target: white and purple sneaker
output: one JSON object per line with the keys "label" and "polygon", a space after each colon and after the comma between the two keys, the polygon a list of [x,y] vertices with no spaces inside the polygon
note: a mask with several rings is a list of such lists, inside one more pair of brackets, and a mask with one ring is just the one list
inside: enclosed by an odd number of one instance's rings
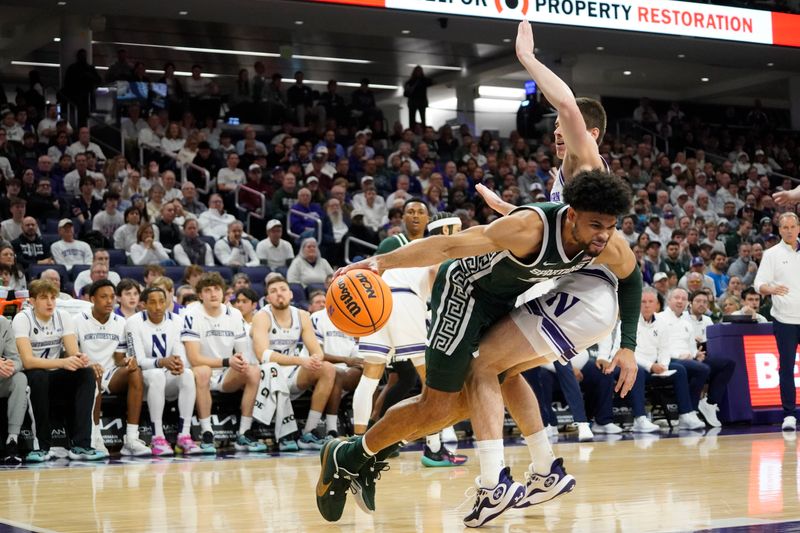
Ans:
{"label": "white and purple sneaker", "polygon": [[500,474],[499,483],[492,489],[480,487],[479,478],[476,479],[477,491],[476,500],[472,510],[463,520],[466,527],[476,528],[497,517],[507,509],[515,506],[525,495],[525,487],[511,478],[509,467],[505,467]]}
{"label": "white and purple sneaker", "polygon": [[517,508],[523,508],[542,503],[553,499],[562,494],[572,491],[575,487],[576,481],[572,475],[567,474],[563,466],[563,458],[558,458],[553,461],[548,475],[542,475],[534,472],[531,465],[525,474],[526,481],[525,492],[525,496],[514,506]]}

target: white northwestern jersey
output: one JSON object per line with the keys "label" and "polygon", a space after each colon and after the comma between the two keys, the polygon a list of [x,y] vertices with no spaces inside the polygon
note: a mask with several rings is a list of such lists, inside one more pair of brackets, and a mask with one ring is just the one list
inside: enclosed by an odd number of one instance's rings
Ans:
{"label": "white northwestern jersey", "polygon": [[[565,185],[565,181],[561,166],[559,168],[557,178],[555,179],[550,192],[550,202],[563,203],[563,190]],[[610,167],[604,158],[603,159],[601,155],[605,168],[605,172],[610,172]]]}
{"label": "white northwestern jersey", "polygon": [[297,347],[301,343],[302,329],[302,324],[298,308],[293,306],[289,306],[291,317],[291,323],[288,328],[281,327],[276,320],[271,310],[271,306],[267,306],[258,312],[265,313],[270,317],[271,323],[271,328],[269,332],[269,349],[284,355],[297,355]]}
{"label": "white northwestern jersey", "polygon": [[95,319],[90,310],[89,311],[78,313],[75,319],[75,329],[80,351],[88,356],[92,363],[100,364],[104,370],[110,370],[115,365],[113,356],[115,352],[127,353],[127,349],[125,337],[125,319],[111,312],[109,319],[104,324]]}
{"label": "white northwestern jersey", "polygon": [[[311,314],[311,321],[316,337],[320,344],[324,354],[343,357],[359,357],[359,346],[358,342],[355,338],[340,331],[333,325],[325,309],[324,309]],[[304,348],[304,356],[309,353]]]}
{"label": "white northwestern jersey", "polygon": [[28,338],[31,344],[33,356],[48,359],[59,359],[62,349],[62,338],[66,335],[75,333],[73,321],[68,314],[56,308],[50,320],[44,322],[35,317],[34,308],[28,308],[17,314],[12,321],[12,326],[15,338]]}
{"label": "white northwestern jersey", "polygon": [[186,363],[185,350],[181,338],[183,320],[177,315],[168,311],[160,323],[156,324],[151,321],[145,310],[131,316],[126,322],[126,336],[127,352],[129,357],[136,357],[140,367],[144,370],[154,369],[157,359],[175,355],[180,357]]}
{"label": "white northwestern jersey", "polygon": [[246,353],[247,345],[245,334],[243,317],[237,309],[222,304],[220,315],[213,317],[207,314],[203,305],[189,307],[184,317],[183,329],[181,335],[181,340],[185,342],[191,341],[200,342],[200,355],[222,359],[231,357],[235,353]]}
{"label": "white northwestern jersey", "polygon": [[[418,296],[423,302],[427,302],[430,298],[431,293],[430,280],[430,271],[429,267],[412,267],[386,270],[382,275],[383,279],[394,293],[399,289],[409,291]],[[383,244],[388,241],[388,243],[385,253],[406,245],[410,242],[405,234],[401,233],[386,239]],[[382,245],[378,252],[382,252]]]}

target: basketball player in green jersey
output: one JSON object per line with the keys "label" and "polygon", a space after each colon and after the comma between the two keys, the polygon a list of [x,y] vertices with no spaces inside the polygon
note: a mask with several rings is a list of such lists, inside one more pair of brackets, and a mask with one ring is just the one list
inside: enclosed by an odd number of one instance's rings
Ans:
{"label": "basketball player in green jersey", "polygon": [[[591,263],[605,265],[617,278],[626,279],[636,270],[636,262],[625,239],[615,233],[617,217],[629,211],[631,195],[630,187],[619,178],[595,170],[579,173],[565,189],[565,198],[571,206],[548,203],[524,206],[488,225],[475,227],[452,236],[434,237],[414,242],[391,253],[371,258],[347,268],[370,268],[381,273],[385,269],[442,264],[434,284],[431,306],[433,314],[426,357],[427,377],[423,393],[396,406],[362,437],[350,442],[332,441],[321,451],[322,471],[317,487],[317,505],[324,518],[333,522],[341,516],[348,488],[353,482],[357,495],[369,509],[374,509],[374,480],[384,465],[383,460],[400,441],[423,436],[448,424],[456,413],[461,417],[466,403],[460,393],[481,338],[487,330],[514,309],[516,298],[536,283],[582,269]],[[620,360],[627,389],[630,369],[635,373],[635,360]],[[516,484],[521,491],[515,499],[524,496],[524,488]]]}

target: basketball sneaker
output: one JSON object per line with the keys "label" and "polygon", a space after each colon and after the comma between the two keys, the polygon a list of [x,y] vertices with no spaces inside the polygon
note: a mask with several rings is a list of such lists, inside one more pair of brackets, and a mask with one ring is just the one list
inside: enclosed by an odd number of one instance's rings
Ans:
{"label": "basketball sneaker", "polygon": [[92,439],[91,443],[93,448],[97,451],[103,454],[107,457],[110,455],[108,450],[104,442],[102,435],[98,431],[97,433],[93,432]]}
{"label": "basketball sneaker", "polygon": [[54,458],[50,451],[38,450],[31,450],[25,458],[25,463],[42,463]]}
{"label": "basketball sneaker", "polygon": [[[176,448],[175,446],[176,452],[181,453],[184,455],[198,455],[206,452],[201,447],[197,445],[189,434],[180,434],[177,439]],[[213,448],[213,435],[212,437],[212,450]]]}
{"label": "basketball sneaker", "polygon": [[347,492],[351,487],[352,481],[358,476],[358,472],[352,472],[340,466],[336,454],[339,449],[349,443],[343,439],[335,439],[325,444],[320,453],[321,470],[316,489],[316,499],[318,510],[325,520],[332,522],[338,521],[341,517],[346,501]]}
{"label": "basketball sneaker", "polygon": [[52,458],[57,459],[69,459],[69,452],[66,448],[62,447],[57,447],[53,446],[55,447],[51,447],[49,451]]}
{"label": "basketball sneaker", "polygon": [[370,514],[375,511],[375,482],[380,479],[382,471],[390,468],[388,462],[378,461],[373,455],[358,472],[358,476],[352,482],[352,488],[357,505],[366,513]]}
{"label": "basketball sneaker", "polygon": [[238,451],[257,453],[267,451],[267,446],[262,442],[254,438],[251,431],[247,431],[243,434],[239,434],[235,442],[234,447]]}
{"label": "basketball sneaker", "polygon": [[174,455],[174,452],[171,446],[164,436],[154,436],[151,441],[151,447],[152,455],[155,456],[161,457]]}
{"label": "basketball sneaker", "polygon": [[[68,455],[70,460],[98,461],[107,458],[102,453],[92,448],[86,448],[75,446],[69,449]],[[149,448],[145,447],[149,454]]]}
{"label": "basketball sneaker", "polygon": [[785,416],[782,425],[782,431],[796,431],[796,417],[792,416]]}
{"label": "basketball sneaker", "polygon": [[613,422],[605,424],[599,424],[595,422],[591,426],[592,432],[598,434],[619,434],[623,432],[622,428]]}
{"label": "basketball sneaker", "polygon": [[706,428],[705,423],[700,420],[697,415],[696,411],[692,411],[684,414],[679,414],[679,422],[678,427],[679,429],[696,430],[701,430]]}
{"label": "basketball sneaker", "polygon": [[201,437],[201,441],[199,446],[202,454],[215,455],[216,451],[214,439],[214,434],[209,431],[205,431]]}
{"label": "basketball sneaker", "polygon": [[557,458],[552,463],[549,474],[545,475],[536,474],[533,470],[532,464],[525,473],[526,484],[525,487],[525,496],[514,506],[517,508],[523,508],[542,503],[550,500],[562,494],[572,491],[575,487],[576,481],[572,475],[567,474],[563,466],[563,458]]}
{"label": "basketball sneaker", "polygon": [[3,458],[3,464],[10,465],[18,465],[22,463],[22,460],[19,453],[19,449],[18,445],[17,440],[11,439],[5,446],[5,450]]}
{"label": "basketball sneaker", "polygon": [[499,482],[494,488],[485,488],[480,486],[480,477],[476,478],[477,493],[475,503],[471,512],[463,520],[465,526],[473,528],[481,527],[487,522],[495,518],[509,508],[514,507],[525,495],[525,487],[512,479],[509,467],[505,467],[500,473]]}
{"label": "basketball sneaker", "polygon": [[[297,443],[300,449],[309,450],[321,450],[327,443],[317,437],[311,432],[303,434]],[[334,438],[327,441],[330,442],[334,442]]]}
{"label": "basketball sneaker", "polygon": [[632,428],[632,432],[637,433],[648,433],[660,431],[660,427],[652,422],[645,416],[640,416],[635,418]]}
{"label": "basketball sneaker", "polygon": [[129,439],[127,435],[123,438],[123,445],[120,451],[121,455],[126,456],[143,457],[152,456],[152,451],[140,438]]}
{"label": "basketball sneaker", "polygon": [[278,447],[280,452],[295,452],[299,451],[298,444],[296,440],[290,437],[285,437],[279,440]]}
{"label": "basketball sneaker", "polygon": [[438,452],[433,452],[427,444],[425,444],[421,461],[424,466],[429,467],[449,467],[462,465],[466,463],[468,459],[466,455],[457,454],[451,453],[443,444]]}
{"label": "basketball sneaker", "polygon": [[708,424],[712,427],[722,427],[716,413],[720,410],[718,405],[709,403],[707,397],[705,397],[699,401],[698,410]]}

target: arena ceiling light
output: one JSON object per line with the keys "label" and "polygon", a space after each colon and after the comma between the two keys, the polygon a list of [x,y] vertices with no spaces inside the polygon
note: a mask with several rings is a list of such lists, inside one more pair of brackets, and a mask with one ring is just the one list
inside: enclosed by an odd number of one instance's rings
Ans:
{"label": "arena ceiling light", "polygon": [[482,85],[478,87],[478,95],[482,98],[491,98],[509,100],[515,100],[517,103],[525,98],[525,92],[524,88],[516,88],[496,86],[488,86]]}
{"label": "arena ceiling light", "polygon": [[[370,83],[369,87],[373,89],[392,90],[397,90],[401,88],[396,85],[391,85]],[[304,79],[304,84],[313,85],[327,86],[328,82],[327,80],[314,80]],[[361,86],[359,82],[350,82],[337,80],[337,86],[350,87],[356,88]],[[282,82],[292,84],[296,83],[295,82],[294,78],[282,78]]]}
{"label": "arena ceiling light", "polygon": [[626,70],[624,72],[623,70],[623,75],[626,76],[630,76],[632,73],[632,71]]}
{"label": "arena ceiling light", "polygon": [[702,82],[706,82],[710,81],[710,78],[706,77],[703,77],[699,80]]}
{"label": "arena ceiling light", "polygon": [[[244,50],[238,50],[194,47],[150,44],[144,43],[93,41],[93,44],[110,44],[118,46],[158,48],[179,51],[214,54],[236,55],[241,56],[262,57],[277,58],[282,56],[278,53],[263,52]],[[292,59],[304,59],[310,61],[314,61],[335,62],[357,64],[369,64],[373,61],[360,59],[320,56],[293,54]]]}
{"label": "arena ceiling light", "polygon": [[512,100],[493,98],[487,98],[481,97],[474,100],[475,111],[479,112],[494,113],[515,113],[519,110],[520,104],[520,100]]}
{"label": "arena ceiling light", "polygon": [[[57,63],[36,62],[22,61],[11,61],[10,64],[14,66],[23,66],[47,68],[60,68],[61,64]],[[228,75],[204,72],[200,74],[202,78],[233,77],[233,75]],[[165,71],[158,69],[147,69],[145,73],[152,74],[163,74]],[[189,77],[193,73],[186,71],[175,71],[175,75]],[[96,70],[106,71],[110,68],[106,66],[99,66],[95,65]]]}
{"label": "arena ceiling light", "polygon": [[36,62],[20,61],[11,61],[10,64],[16,66],[27,66],[49,68],[59,68],[61,64],[55,63]]}
{"label": "arena ceiling light", "polygon": [[604,46],[596,46],[596,50],[599,51],[603,51],[605,50]]}
{"label": "arena ceiling light", "polygon": [[421,64],[411,63],[407,63],[406,66],[413,68],[420,65],[424,69],[435,70],[458,71],[464,70],[460,67],[440,65]]}

